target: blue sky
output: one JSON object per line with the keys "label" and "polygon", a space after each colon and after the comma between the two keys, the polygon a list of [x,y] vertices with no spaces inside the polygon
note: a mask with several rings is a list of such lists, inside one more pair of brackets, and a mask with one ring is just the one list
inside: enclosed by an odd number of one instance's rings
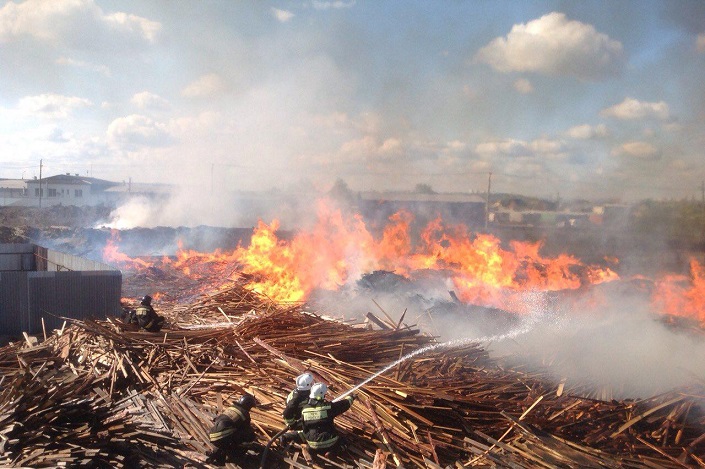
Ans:
{"label": "blue sky", "polygon": [[705,166],[705,2],[699,1],[315,1],[245,2],[223,1],[174,2],[170,1],[30,0],[4,2],[0,8],[0,178],[35,177],[42,159],[44,175],[75,173],[117,181],[181,183],[192,187],[215,186],[246,190],[293,189],[312,186],[325,191],[340,177],[354,190],[411,190],[418,184],[428,184],[438,192],[484,191],[491,171],[493,190],[545,197],[639,199],[700,198]]}

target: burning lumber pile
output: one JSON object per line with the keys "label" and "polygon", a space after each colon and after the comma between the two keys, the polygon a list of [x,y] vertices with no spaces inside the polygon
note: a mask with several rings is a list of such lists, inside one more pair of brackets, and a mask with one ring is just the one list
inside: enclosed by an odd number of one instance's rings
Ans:
{"label": "burning lumber pile", "polygon": [[[0,348],[0,462],[6,467],[207,467],[205,454],[212,448],[206,436],[215,416],[245,391],[254,395],[259,403],[251,415],[261,448],[284,426],[280,412],[297,375],[307,370],[329,386],[329,399],[342,395],[381,369],[424,346],[429,350],[399,363],[357,391],[358,397],[350,411],[335,419],[349,446],[338,458],[327,461],[318,455],[309,461],[296,452],[272,446],[267,467],[315,468],[324,467],[350,468],[575,467],[673,468],[705,467],[705,388],[682,389],[639,401],[602,401],[577,397],[544,375],[504,368],[493,361],[479,343],[434,347],[435,341],[412,326],[390,323],[382,331],[365,324],[349,325],[304,311],[301,305],[279,305],[236,285],[167,311],[167,328],[155,334],[131,330],[118,320],[72,322],[37,342],[31,338]],[[260,454],[253,452],[237,464],[244,468],[260,466]]]}

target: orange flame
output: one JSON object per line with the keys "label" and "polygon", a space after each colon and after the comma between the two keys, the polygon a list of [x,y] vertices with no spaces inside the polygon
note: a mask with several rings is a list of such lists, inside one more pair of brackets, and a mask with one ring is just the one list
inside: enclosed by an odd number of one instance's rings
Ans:
{"label": "orange flame", "polygon": [[693,318],[705,324],[705,269],[697,260],[691,259],[690,264],[691,276],[677,275],[669,275],[657,282],[653,295],[654,302],[667,314]]}
{"label": "orange flame", "polygon": [[139,270],[147,268],[151,266],[151,264],[139,258],[132,258],[121,252],[120,252],[118,244],[120,240],[120,234],[118,230],[112,228],[110,237],[107,241],[103,249],[102,254],[103,259],[106,263],[113,264],[118,267],[129,270]]}
{"label": "orange flame", "polygon": [[444,270],[448,272],[459,297],[464,301],[506,308],[508,291],[577,289],[588,283],[598,283],[618,279],[617,274],[605,267],[585,266],[576,258],[563,254],[554,259],[540,256],[541,243],[511,242],[511,250],[502,249],[499,239],[487,234],[472,236],[463,225],[446,227],[440,218],[432,221],[424,229],[417,244],[412,243],[409,227],[414,218],[410,213],[400,212],[392,216],[379,241],[375,240],[359,216],[344,217],[341,212],[321,202],[319,206],[318,223],[312,232],[298,233],[291,242],[279,241],[275,234],[279,224],[276,220],[269,226],[261,222],[255,230],[250,247],[238,249],[239,260],[245,265],[245,272],[258,277],[249,286],[278,300],[293,301],[305,299],[315,288],[336,289],[363,273],[381,269],[396,271],[407,275],[418,269]]}

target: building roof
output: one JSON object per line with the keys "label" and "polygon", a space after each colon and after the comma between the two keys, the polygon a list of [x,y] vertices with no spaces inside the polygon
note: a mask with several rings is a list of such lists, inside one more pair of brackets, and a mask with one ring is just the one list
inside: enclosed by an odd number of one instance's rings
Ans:
{"label": "building roof", "polygon": [[[120,184],[116,182],[84,176],[65,174],[61,174],[40,179],[44,185],[48,183],[55,184],[78,185],[87,185],[99,187],[110,187]],[[38,184],[40,180],[38,179],[34,179],[30,180],[26,180],[27,184]]]}
{"label": "building roof", "polygon": [[23,179],[0,179],[0,188],[17,189],[25,189],[27,180]]}

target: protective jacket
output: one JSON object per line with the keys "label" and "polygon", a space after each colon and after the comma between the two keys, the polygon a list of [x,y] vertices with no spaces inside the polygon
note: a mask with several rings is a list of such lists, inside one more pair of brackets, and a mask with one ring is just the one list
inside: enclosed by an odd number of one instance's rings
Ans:
{"label": "protective jacket", "polygon": [[164,322],[164,318],[156,314],[156,313],[152,306],[141,304],[135,310],[134,316],[138,325],[143,329],[152,332],[156,332],[160,330]]}
{"label": "protective jacket", "polygon": [[303,435],[311,449],[316,450],[325,450],[331,448],[338,442],[339,436],[334,424],[334,418],[349,409],[354,399],[352,395],[347,398],[336,402],[332,402],[322,399],[310,399],[306,405],[302,408],[302,415]]}
{"label": "protective jacket", "polygon": [[235,403],[224,410],[224,412],[215,419],[214,424],[209,433],[209,438],[212,444],[218,448],[223,449],[231,449],[240,444],[253,441],[255,439],[255,435],[251,425],[251,420],[249,411],[240,405]]}
{"label": "protective jacket", "polygon": [[301,413],[308,400],[309,391],[302,391],[295,389],[287,396],[285,408],[283,412],[283,417],[286,424],[292,426],[297,420],[301,418]]}

